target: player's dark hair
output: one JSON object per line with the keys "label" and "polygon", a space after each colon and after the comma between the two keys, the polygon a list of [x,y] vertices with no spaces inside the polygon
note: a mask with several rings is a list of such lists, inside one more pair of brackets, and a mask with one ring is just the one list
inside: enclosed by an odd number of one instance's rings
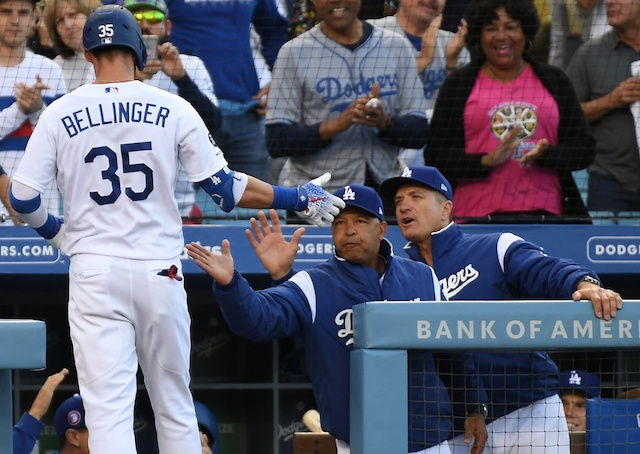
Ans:
{"label": "player's dark hair", "polygon": [[104,47],[100,47],[93,50],[91,52],[95,57],[100,59],[104,58],[108,61],[112,62],[123,53],[129,54],[133,59],[135,65],[136,57],[134,52],[129,48],[125,46],[106,46]]}
{"label": "player's dark hair", "polygon": [[534,41],[540,29],[541,24],[537,10],[532,0],[473,0],[468,6],[464,15],[467,25],[468,32],[465,38],[465,42],[476,58],[484,58],[484,56],[480,51],[482,31],[485,25],[487,25],[498,19],[496,9],[503,7],[509,17],[519,22],[523,30],[526,40],[532,44]]}

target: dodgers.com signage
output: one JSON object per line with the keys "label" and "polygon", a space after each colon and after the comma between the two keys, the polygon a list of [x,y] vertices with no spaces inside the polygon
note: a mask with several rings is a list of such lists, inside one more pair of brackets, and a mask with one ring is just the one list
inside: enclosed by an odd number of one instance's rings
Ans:
{"label": "dodgers.com signage", "polygon": [[[614,273],[640,273],[640,228],[632,226],[572,225],[471,225],[462,227],[468,233],[511,232],[542,247],[548,254],[568,258],[601,274]],[[29,228],[12,226],[0,228],[0,274],[68,274],[68,259]],[[195,241],[216,252],[221,252],[221,243],[224,238],[229,239],[237,268],[241,273],[258,274],[266,273],[244,234],[248,224],[239,221],[237,225],[211,225],[187,226],[183,227],[185,243]],[[331,229],[327,227],[306,226],[306,231],[302,238],[294,266],[296,270],[308,269],[333,256]],[[392,242],[396,256],[406,256],[402,248],[406,243],[397,226],[389,226],[386,237]],[[188,256],[184,248],[181,258],[185,274],[204,273]],[[282,230],[288,240],[298,226],[284,226]]]}

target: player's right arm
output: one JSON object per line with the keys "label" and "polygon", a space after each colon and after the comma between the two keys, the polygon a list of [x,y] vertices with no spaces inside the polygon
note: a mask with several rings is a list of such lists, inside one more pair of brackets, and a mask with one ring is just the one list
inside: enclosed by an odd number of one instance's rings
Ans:
{"label": "player's right arm", "polygon": [[41,117],[29,140],[25,153],[12,177],[12,183],[10,189],[10,203],[21,219],[35,229],[37,233],[57,248],[61,247],[64,236],[64,230],[63,219],[54,216],[47,212],[46,206],[42,203],[41,196],[57,172],[56,157],[54,141],[48,127],[47,120]]}
{"label": "player's right arm", "polygon": [[41,195],[38,191],[18,181],[14,181],[11,185],[10,192],[10,201],[13,208],[24,221],[36,230],[36,232],[54,246],[60,249],[64,236],[64,228],[63,219],[54,216],[48,213],[44,205],[42,204]]}

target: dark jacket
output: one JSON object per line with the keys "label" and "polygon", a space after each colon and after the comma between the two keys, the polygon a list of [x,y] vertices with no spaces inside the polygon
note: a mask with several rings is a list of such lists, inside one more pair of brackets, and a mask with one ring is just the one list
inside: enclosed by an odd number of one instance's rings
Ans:
{"label": "dark jacket", "polygon": [[[536,165],[558,171],[562,190],[563,202],[563,216],[590,218],[571,172],[585,168],[595,159],[595,142],[571,82],[562,70],[553,66],[541,63],[524,55],[536,75],[551,94],[558,105],[560,120],[558,132],[558,145],[550,146],[545,156],[536,161]],[[437,167],[455,188],[457,180],[487,177],[492,170],[481,164],[482,154],[465,154],[465,136],[464,113],[465,107],[484,59],[474,59],[471,63],[449,75],[440,89],[431,123],[431,136],[424,154],[425,163]]]}

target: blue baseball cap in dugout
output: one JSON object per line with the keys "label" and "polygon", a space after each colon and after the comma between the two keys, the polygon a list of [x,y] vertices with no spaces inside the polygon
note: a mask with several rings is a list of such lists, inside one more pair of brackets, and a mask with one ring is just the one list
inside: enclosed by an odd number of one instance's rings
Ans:
{"label": "blue baseball cap in dugout", "polygon": [[209,446],[212,450],[213,454],[219,454],[219,441],[218,443],[219,433],[216,418],[210,409],[204,404],[198,401],[194,401],[194,404],[197,421],[201,431],[202,431],[208,436]]}
{"label": "blue baseball cap in dugout", "polygon": [[383,204],[381,199],[377,192],[373,188],[357,184],[351,184],[343,187],[334,192],[334,195],[343,199],[347,207],[352,206],[363,210],[378,218],[379,220],[384,221],[384,217]]}
{"label": "blue baseball cap in dugout", "polygon": [[559,376],[560,380],[560,385],[563,391],[568,390],[577,390],[583,392],[587,398],[600,397],[600,381],[596,375],[579,369],[562,371]]}
{"label": "blue baseball cap in dugout", "polygon": [[443,194],[448,200],[453,201],[453,191],[449,182],[441,173],[437,168],[430,166],[411,166],[404,169],[400,176],[390,178],[383,182],[380,187],[380,193],[386,199],[392,201],[395,197],[397,190],[403,185],[410,183],[418,183],[429,187]]}
{"label": "blue baseball cap in dugout", "polygon": [[54,427],[58,437],[64,437],[68,429],[75,429],[77,430],[86,428],[85,421],[85,412],[81,396],[79,394],[75,394],[61,403],[55,414],[54,419]]}

